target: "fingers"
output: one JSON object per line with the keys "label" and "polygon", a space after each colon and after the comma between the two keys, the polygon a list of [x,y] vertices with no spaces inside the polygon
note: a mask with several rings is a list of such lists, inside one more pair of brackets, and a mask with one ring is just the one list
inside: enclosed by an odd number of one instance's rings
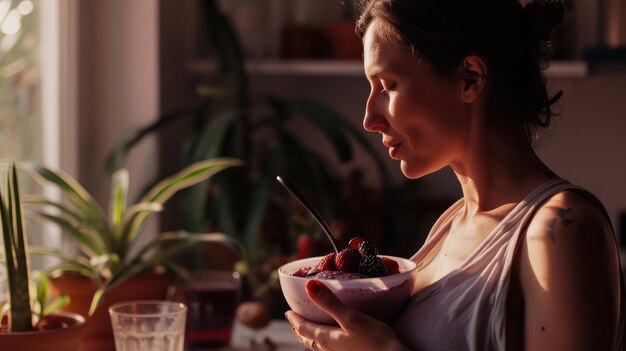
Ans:
{"label": "fingers", "polygon": [[313,323],[308,321],[293,311],[287,311],[285,316],[292,326],[292,331],[304,345],[310,349],[314,346],[316,346],[317,350],[322,350],[325,348],[321,345],[327,344],[331,338],[336,337],[334,334],[335,331],[342,331],[337,328]]}
{"label": "fingers", "polygon": [[318,280],[311,279],[313,280],[307,281],[306,288],[307,293],[311,299],[320,309],[329,314],[332,318],[336,320],[341,327],[345,330],[351,329],[351,322],[355,314],[359,314],[360,313],[342,303],[339,299],[331,290]]}

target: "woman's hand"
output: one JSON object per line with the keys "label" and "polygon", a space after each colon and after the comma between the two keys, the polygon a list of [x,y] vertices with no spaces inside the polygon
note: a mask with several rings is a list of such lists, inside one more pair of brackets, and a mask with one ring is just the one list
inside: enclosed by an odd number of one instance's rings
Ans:
{"label": "woman's hand", "polygon": [[316,351],[336,351],[347,350],[352,351],[357,350],[361,351],[374,350],[407,350],[399,341],[390,327],[385,324],[343,304],[326,286],[317,280],[310,280],[306,286],[307,294],[316,305],[331,316],[338,323],[339,327],[322,325],[310,322],[291,310],[284,315],[292,325],[294,333],[307,348]]}

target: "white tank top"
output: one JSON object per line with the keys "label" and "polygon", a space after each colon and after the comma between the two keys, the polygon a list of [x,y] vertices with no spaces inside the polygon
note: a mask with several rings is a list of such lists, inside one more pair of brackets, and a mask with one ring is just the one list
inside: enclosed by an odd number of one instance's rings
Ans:
{"label": "white tank top", "polygon": [[[407,306],[392,325],[397,335],[406,346],[413,350],[506,350],[506,305],[512,265],[515,251],[522,239],[522,233],[540,206],[554,194],[567,190],[579,190],[589,194],[587,191],[562,179],[555,179],[545,183],[530,193],[527,197],[514,207],[464,262],[460,267],[433,283],[414,293]],[[431,230],[423,246],[411,259],[417,263],[419,267],[428,264],[437,253],[438,245],[447,232],[453,218],[462,208],[464,202],[462,198],[451,206],[437,221]],[[621,285],[622,307],[624,307],[624,285],[622,280]],[[625,315],[620,313],[620,326]]]}

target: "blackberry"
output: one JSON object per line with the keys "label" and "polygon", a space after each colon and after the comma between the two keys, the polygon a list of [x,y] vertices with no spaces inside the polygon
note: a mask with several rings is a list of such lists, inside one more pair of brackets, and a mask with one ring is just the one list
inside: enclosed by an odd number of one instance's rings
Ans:
{"label": "blackberry", "polygon": [[379,257],[370,255],[368,256],[363,256],[359,263],[359,273],[373,277],[378,277],[388,275],[388,271],[384,263]]}
{"label": "blackberry", "polygon": [[368,241],[364,241],[358,245],[358,251],[364,256],[374,256],[378,255],[378,251],[376,247]]}

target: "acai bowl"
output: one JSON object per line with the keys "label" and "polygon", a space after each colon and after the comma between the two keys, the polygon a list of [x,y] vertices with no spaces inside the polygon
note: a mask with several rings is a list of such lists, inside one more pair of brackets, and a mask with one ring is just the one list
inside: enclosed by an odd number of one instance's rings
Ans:
{"label": "acai bowl", "polygon": [[293,275],[304,267],[316,267],[325,256],[311,257],[290,262],[278,268],[279,280],[283,294],[291,309],[306,319],[316,323],[330,325],[335,324],[334,320],[326,313],[321,310],[311,301],[306,292],[306,283],[312,279],[317,279],[328,287],[345,304],[381,321],[388,322],[398,315],[409,299],[414,286],[417,272],[416,263],[408,259],[392,256],[380,255],[378,256],[396,261],[398,265],[398,273],[377,277],[360,277],[353,279],[324,279],[314,276],[295,276]]}

